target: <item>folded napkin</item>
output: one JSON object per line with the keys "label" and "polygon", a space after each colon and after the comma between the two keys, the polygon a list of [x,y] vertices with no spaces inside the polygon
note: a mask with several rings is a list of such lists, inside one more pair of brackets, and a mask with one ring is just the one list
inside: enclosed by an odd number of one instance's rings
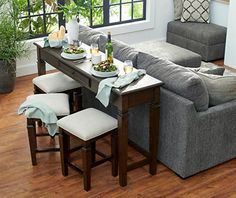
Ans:
{"label": "folded napkin", "polygon": [[125,75],[119,76],[120,77],[109,78],[102,80],[99,85],[98,90],[96,97],[105,107],[107,107],[109,103],[109,101],[111,90],[113,87],[116,88],[122,88],[135,80],[139,79],[139,77],[146,74],[146,71],[141,69],[140,69]]}
{"label": "folded napkin", "polygon": [[48,38],[44,38],[44,45],[45,49],[47,47],[61,48],[60,47],[68,45],[67,40],[66,39],[60,40],[49,40]]}
{"label": "folded napkin", "polygon": [[28,118],[37,118],[42,120],[43,123],[44,121],[46,128],[47,128],[50,135],[53,136],[56,134],[57,130],[57,117],[54,111],[50,109],[50,107],[45,104],[33,99],[29,99],[20,105],[18,112],[19,115],[24,113],[24,115]]}

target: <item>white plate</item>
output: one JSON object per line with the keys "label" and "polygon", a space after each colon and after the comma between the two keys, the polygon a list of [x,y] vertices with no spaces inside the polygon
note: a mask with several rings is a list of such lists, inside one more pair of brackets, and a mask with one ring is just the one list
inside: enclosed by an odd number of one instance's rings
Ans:
{"label": "white plate", "polygon": [[63,52],[62,51],[61,56],[64,58],[70,60],[82,59],[83,58],[87,55],[86,52],[78,54],[70,54]]}
{"label": "white plate", "polygon": [[94,67],[92,67],[91,70],[92,75],[96,76],[97,77],[103,77],[103,78],[107,77],[111,77],[115,76],[119,74],[119,70],[117,67],[117,70],[112,72],[101,72],[94,70]]}

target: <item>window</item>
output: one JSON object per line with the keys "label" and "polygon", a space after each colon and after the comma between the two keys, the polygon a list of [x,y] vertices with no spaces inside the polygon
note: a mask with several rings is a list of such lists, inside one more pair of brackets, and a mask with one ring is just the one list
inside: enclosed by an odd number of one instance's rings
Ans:
{"label": "window", "polygon": [[19,23],[19,27],[25,31],[26,32],[30,33],[31,37],[38,37],[43,36],[57,28],[59,20],[59,18],[63,18],[57,13],[56,12],[57,4],[55,1],[51,0],[21,0],[20,11]]}
{"label": "window", "polygon": [[[146,0],[91,0],[91,10],[86,10],[80,13],[80,23],[94,28],[131,22],[138,21],[146,19]],[[30,33],[30,37],[33,38],[47,35],[49,33],[58,28],[58,25],[66,25],[62,14],[57,13],[57,5],[63,5],[67,0],[21,0],[21,4],[20,22],[19,26],[26,32]]]}

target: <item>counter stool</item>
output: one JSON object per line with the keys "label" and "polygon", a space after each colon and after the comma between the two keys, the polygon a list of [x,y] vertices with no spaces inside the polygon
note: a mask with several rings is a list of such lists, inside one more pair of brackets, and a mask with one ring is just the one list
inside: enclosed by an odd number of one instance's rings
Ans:
{"label": "counter stool", "polygon": [[[112,164],[112,175],[117,177],[118,171],[118,162],[117,155],[118,157],[117,130],[118,124],[117,120],[110,116],[100,111],[93,108],[89,108],[73,114],[72,114],[61,119],[56,123],[59,127],[59,134],[61,159],[62,173],[64,176],[68,176],[68,165],[77,170],[83,174],[84,186],[84,190],[88,191],[91,186],[91,167],[94,167],[106,161],[111,160]],[[70,158],[70,154],[69,147],[70,137],[74,137],[78,139],[82,142],[81,146],[82,152],[82,162],[83,170],[71,163]],[[111,133],[111,156],[107,156],[100,152],[95,150],[95,141]],[[96,162],[96,154],[97,154],[104,158]]]}
{"label": "counter stool", "polygon": [[76,81],[61,72],[57,72],[55,73],[47,74],[36,77],[32,80],[32,81],[34,85],[34,94],[45,93],[65,93],[69,95],[70,108],[71,112],[75,112],[82,109],[82,102],[81,85]]}
{"label": "counter stool", "polygon": [[[26,100],[35,100],[45,104],[52,110],[53,110],[58,118],[59,119],[70,114],[69,101],[68,95],[66,94],[60,93],[56,93],[54,94],[39,94],[28,96]],[[42,136],[51,136],[47,133],[37,133],[36,126],[36,122],[41,121],[40,119],[32,118],[27,118],[27,124],[28,136],[30,148],[31,155],[32,165],[37,165],[36,157],[36,153],[47,152],[51,152],[60,151],[60,149],[58,148],[43,148],[39,149],[37,146],[37,139],[35,138]],[[58,135],[58,134],[59,133],[55,134]]]}

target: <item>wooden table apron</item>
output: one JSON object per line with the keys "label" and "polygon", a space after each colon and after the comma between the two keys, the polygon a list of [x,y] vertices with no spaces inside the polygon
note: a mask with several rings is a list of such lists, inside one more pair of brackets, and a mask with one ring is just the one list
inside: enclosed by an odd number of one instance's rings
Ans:
{"label": "wooden table apron", "polygon": [[[118,108],[118,123],[119,167],[119,182],[121,186],[127,186],[127,171],[131,170],[144,165],[149,164],[149,171],[152,175],[156,174],[156,168],[157,146],[159,130],[160,98],[160,86],[162,82],[146,74],[143,78],[137,81],[139,83],[135,82],[123,89],[113,89],[110,102]],[[149,127],[149,153],[144,151],[141,149],[138,151],[143,151],[142,153],[147,157],[143,160],[127,165],[128,149],[128,112],[129,108],[139,105],[145,103],[149,103],[150,106],[149,111],[150,120]],[[77,66],[75,62],[66,60],[60,57],[60,49],[43,48],[43,43],[41,42],[34,43],[37,47],[37,59],[38,75],[42,75],[46,73],[45,61],[51,65],[72,78],[77,81],[81,83],[81,85],[91,90],[96,93],[98,88],[99,82],[102,80],[93,76],[87,71],[83,68],[81,69]]]}

